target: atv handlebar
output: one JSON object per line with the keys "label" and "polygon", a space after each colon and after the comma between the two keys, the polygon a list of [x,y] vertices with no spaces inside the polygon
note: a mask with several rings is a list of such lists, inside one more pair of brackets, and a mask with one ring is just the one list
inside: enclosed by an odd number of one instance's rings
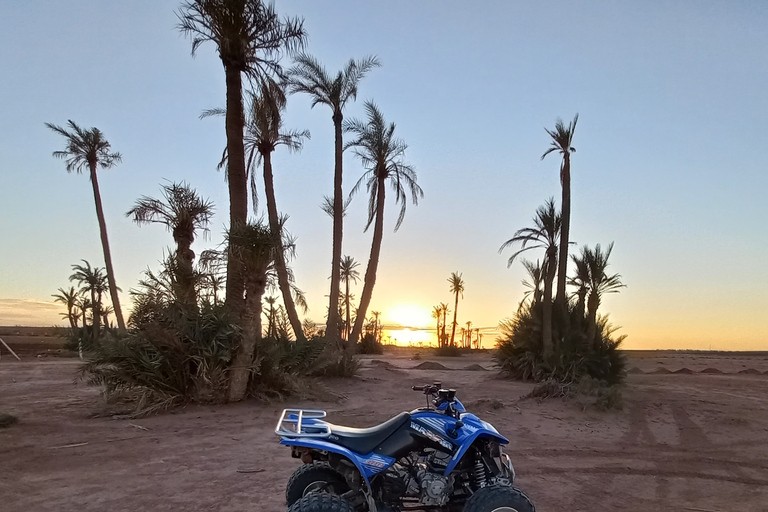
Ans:
{"label": "atv handlebar", "polygon": [[429,398],[432,397],[432,404],[438,408],[444,403],[448,404],[445,411],[448,415],[458,417],[458,412],[453,408],[456,398],[456,389],[442,389],[442,382],[434,382],[432,385],[412,386],[412,390],[417,391],[422,391],[427,397],[427,407],[429,410]]}

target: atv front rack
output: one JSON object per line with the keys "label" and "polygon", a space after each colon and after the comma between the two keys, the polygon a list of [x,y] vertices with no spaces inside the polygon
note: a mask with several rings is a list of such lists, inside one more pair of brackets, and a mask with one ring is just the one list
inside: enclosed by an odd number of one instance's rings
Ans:
{"label": "atv front rack", "polygon": [[276,426],[275,433],[280,436],[295,438],[304,437],[326,437],[331,433],[330,426],[325,422],[320,419],[326,417],[326,412],[321,410],[297,409],[284,409]]}

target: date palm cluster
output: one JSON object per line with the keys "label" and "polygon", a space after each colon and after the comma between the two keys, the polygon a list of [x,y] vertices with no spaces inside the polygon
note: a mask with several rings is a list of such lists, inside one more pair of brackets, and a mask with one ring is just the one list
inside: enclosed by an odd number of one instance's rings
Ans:
{"label": "date palm cluster", "polygon": [[[615,328],[608,322],[607,316],[597,315],[604,294],[618,292],[624,285],[619,274],[608,273],[608,261],[613,249],[613,242],[604,251],[600,245],[582,247],[579,254],[569,255],[570,213],[571,154],[575,151],[572,144],[578,115],[567,126],[559,119],[554,130],[546,130],[552,142],[542,158],[553,152],[561,153],[560,179],[562,191],[561,210],[557,208],[553,197],[537,209],[532,226],[520,229],[500,247],[499,252],[511,247],[516,248],[507,261],[510,267],[525,251],[536,250],[543,252],[543,259],[534,261],[521,259],[529,278],[523,281],[526,291],[514,317],[501,323],[502,335],[499,341],[496,357],[503,370],[511,376],[537,380],[554,379],[560,381],[575,382],[585,376],[610,384],[621,383],[624,375],[624,359],[617,349],[625,336],[614,337]],[[568,261],[574,265],[574,272],[568,276]],[[569,295],[566,284],[575,289]]]}
{"label": "date palm cluster", "polygon": [[[381,65],[375,56],[349,60],[341,70],[333,74],[305,50],[307,35],[302,18],[279,16],[273,4],[260,0],[187,0],[176,10],[179,31],[190,38],[192,55],[210,46],[222,61],[226,84],[225,107],[206,110],[201,117],[222,116],[227,140],[219,168],[224,169],[229,195],[225,241],[221,247],[196,254],[192,247],[200,233],[206,236],[215,207],[186,182],[164,184],[161,198],[142,196],[125,215],[139,225],[161,224],[171,233],[176,247],[169,249],[160,271],[149,271],[131,292],[133,307],[129,322],[123,321],[96,170],[111,168],[122,159],[98,128],[84,129],[70,120],[68,126],[46,125],[65,139],[65,149],[53,155],[65,159],[67,171],[90,172],[105,262],[101,276],[107,278],[97,297],[108,290],[119,329],[88,349],[94,352],[84,372],[113,396],[128,398],[141,410],[191,400],[238,401],[249,395],[291,392],[291,373],[305,364],[305,373],[351,375],[357,370],[353,354],[361,335],[372,332],[366,320],[376,280],[382,242],[386,196],[391,195],[399,210],[394,230],[402,225],[408,201],[416,204],[423,195],[414,168],[405,162],[406,143],[395,134],[395,124],[385,120],[380,107],[370,100],[364,104],[365,119],[345,119],[346,108],[357,98],[359,84],[370,71]],[[300,318],[299,311],[307,314],[307,300],[296,284],[290,264],[295,255],[296,241],[286,229],[288,216],[279,209],[276,199],[273,153],[282,149],[300,151],[310,132],[285,128],[283,118],[290,96],[297,94],[309,95],[313,105],[329,107],[334,128],[334,162],[327,165],[333,189],[323,208],[332,218],[330,285],[326,322],[320,326]],[[353,257],[343,256],[344,214],[351,198],[365,186],[369,204],[366,230],[373,225],[373,238],[359,302],[350,288],[361,278]],[[348,149],[360,160],[365,172],[351,189],[344,190],[342,153]],[[81,330],[86,315],[73,303],[67,314],[72,331]],[[97,304],[90,315],[95,341],[107,307]],[[259,212],[257,188],[264,190],[266,214]],[[69,309],[69,292],[61,291],[61,299]]]}

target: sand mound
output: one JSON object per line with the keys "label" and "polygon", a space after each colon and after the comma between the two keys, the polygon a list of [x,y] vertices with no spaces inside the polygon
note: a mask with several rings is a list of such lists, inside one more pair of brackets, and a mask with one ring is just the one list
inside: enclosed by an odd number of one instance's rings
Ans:
{"label": "sand mound", "polygon": [[700,373],[711,374],[723,374],[723,371],[720,370],[716,368],[714,368],[710,367],[700,371]]}
{"label": "sand mound", "polygon": [[370,367],[371,366],[387,368],[395,368],[395,366],[390,363],[386,361],[375,359],[374,359],[369,362]]}
{"label": "sand mound", "polygon": [[462,369],[472,371],[486,371],[486,369],[485,368],[478,364],[473,364],[466,366]]}
{"label": "sand mound", "polygon": [[426,361],[426,362],[419,364],[412,369],[431,370],[447,370],[448,368],[441,364],[436,362]]}
{"label": "sand mound", "polygon": [[496,410],[500,409],[504,407],[504,403],[496,399],[480,399],[467,403],[468,410]]}
{"label": "sand mound", "polygon": [[688,368],[684,367],[685,368],[682,368],[673,372],[675,374],[692,374],[695,372],[694,371]]}
{"label": "sand mound", "polygon": [[669,369],[661,367],[660,367],[648,373],[655,374],[668,374],[672,373]]}
{"label": "sand mound", "polygon": [[628,370],[627,371],[628,374],[643,374],[644,372],[639,368],[635,366],[636,367],[633,367]]}
{"label": "sand mound", "polygon": [[749,368],[740,371],[737,373],[741,374],[760,375],[761,373],[760,371],[753,368]]}

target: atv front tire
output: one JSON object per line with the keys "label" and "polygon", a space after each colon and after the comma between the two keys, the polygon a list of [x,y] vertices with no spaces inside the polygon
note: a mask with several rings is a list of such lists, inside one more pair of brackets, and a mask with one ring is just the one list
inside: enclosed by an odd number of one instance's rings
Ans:
{"label": "atv front tire", "polygon": [[304,464],[298,468],[289,479],[286,489],[286,499],[288,506],[292,505],[306,495],[312,492],[330,492],[340,495],[350,490],[343,476],[337,471],[332,468],[327,462],[316,461],[309,464]]}
{"label": "atv front tire", "polygon": [[465,512],[535,512],[535,507],[525,494],[513,487],[501,485],[492,485],[480,489],[469,498],[466,503],[463,510]]}
{"label": "atv front tire", "polygon": [[310,492],[290,506],[287,512],[355,512],[355,508],[348,502],[339,496],[334,494],[315,492]]}

